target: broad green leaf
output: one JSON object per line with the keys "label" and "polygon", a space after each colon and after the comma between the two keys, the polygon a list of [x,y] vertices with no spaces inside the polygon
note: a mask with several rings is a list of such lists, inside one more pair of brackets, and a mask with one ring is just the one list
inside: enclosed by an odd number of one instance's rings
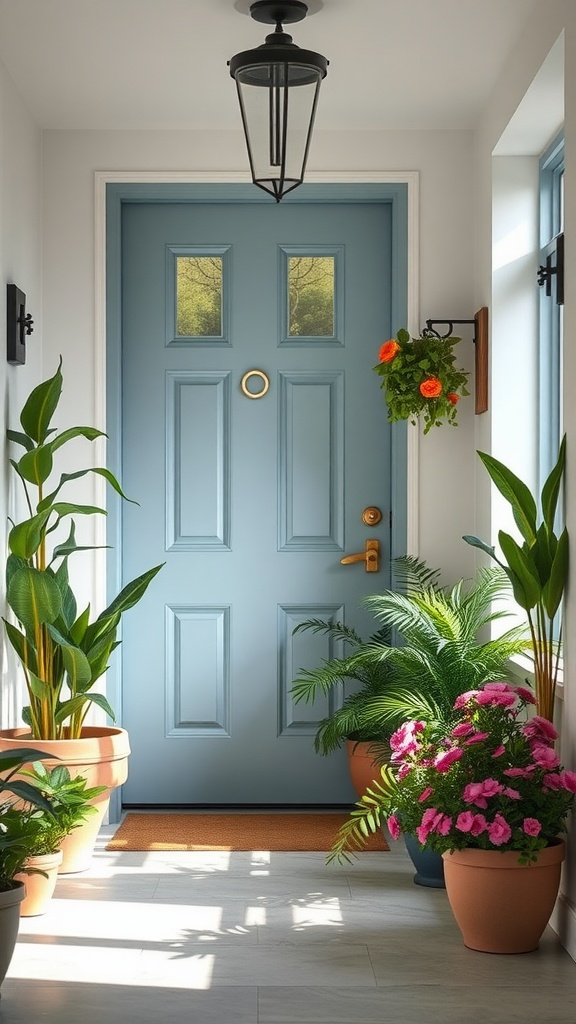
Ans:
{"label": "broad green leaf", "polygon": [[542,597],[546,613],[550,619],[554,618],[560,605],[567,580],[569,557],[569,542],[567,530],[564,529],[559,539],[555,555],[552,564],[548,581],[544,587]]}
{"label": "broad green leaf", "polygon": [[108,436],[104,432],[93,427],[85,426],[79,426],[65,429],[51,441],[51,448],[55,451],[70,440],[79,437],[83,437],[91,441],[99,437],[104,437]]}
{"label": "broad green leaf", "polygon": [[34,443],[28,435],[20,432],[8,429],[7,432],[7,439],[12,442],[19,444],[24,447],[30,452],[34,447]]}
{"label": "broad green leaf", "polygon": [[71,503],[57,502],[51,506],[51,510],[55,512],[60,518],[67,515],[76,514],[87,515],[98,514],[107,515],[106,510],[95,506],[87,505],[79,505]]}
{"label": "broad green leaf", "polygon": [[37,552],[45,535],[45,528],[51,512],[46,510],[39,514],[14,526],[9,533],[9,548],[12,553],[28,561]]}
{"label": "broad green leaf", "polygon": [[48,435],[51,419],[58,405],[62,389],[63,380],[61,372],[62,358],[60,360],[59,366],[54,376],[38,385],[30,394],[22,410],[20,421],[22,427],[26,434],[38,444],[43,444]]}
{"label": "broad green leaf", "polygon": [[162,563],[150,569],[133,580],[126,585],[103,613],[98,618],[97,622],[117,612],[124,612],[132,607],[141,599],[150,583],[165,563]]}
{"label": "broad green leaf", "polygon": [[18,464],[20,476],[24,479],[38,487],[46,481],[52,472],[53,464],[53,459],[51,450],[49,445],[41,445],[23,455]]}
{"label": "broad green leaf", "polygon": [[68,677],[69,686],[72,693],[75,693],[77,688],[90,681],[91,675],[90,665],[84,652],[64,636],[53,625],[48,625],[47,629],[54,642],[61,648],[64,667]]}
{"label": "broad green leaf", "polygon": [[49,623],[54,622],[60,613],[62,602],[60,590],[56,581],[51,573],[46,571],[42,572],[33,568],[28,567],[17,570],[11,578],[7,594],[8,603],[23,626],[33,634],[38,623]]}
{"label": "broad green leaf", "polygon": [[486,453],[478,452],[480,458],[488,472],[493,482],[506,500],[510,503],[515,521],[524,539],[531,545],[535,537],[537,525],[537,511],[534,499],[527,485],[502,463]]}
{"label": "broad green leaf", "polygon": [[3,620],[8,639],[22,663],[27,668],[33,673],[37,672],[36,651],[27,638],[16,626],[4,619]]}
{"label": "broad green leaf", "polygon": [[535,566],[526,550],[520,547],[514,539],[503,531],[499,531],[499,541],[510,570],[510,577],[516,601],[524,610],[528,611],[535,607],[541,597],[542,590]]}
{"label": "broad green leaf", "polygon": [[564,435],[560,446],[558,459],[555,465],[544,484],[541,496],[542,512],[544,521],[549,531],[553,532],[559,493],[565,466],[566,436]]}
{"label": "broad green leaf", "polygon": [[90,615],[90,605],[88,605],[70,628],[70,636],[79,647],[83,640],[89,623]]}

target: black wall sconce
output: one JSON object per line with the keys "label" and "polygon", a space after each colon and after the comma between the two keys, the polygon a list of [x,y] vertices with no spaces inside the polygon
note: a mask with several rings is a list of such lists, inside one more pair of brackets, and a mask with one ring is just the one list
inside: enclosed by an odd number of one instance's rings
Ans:
{"label": "black wall sconce", "polygon": [[[461,319],[430,319],[426,321],[426,328],[422,330],[422,337],[429,337],[448,338],[452,336],[454,325],[474,325],[475,363],[475,413],[480,414],[488,410],[488,307],[483,307],[475,313],[474,319],[465,320]],[[445,333],[441,333],[435,329],[435,325],[449,328]]]}
{"label": "black wall sconce", "polygon": [[25,364],[25,338],[33,332],[33,320],[30,313],[26,314],[26,295],[15,284],[7,284],[7,359],[10,364]]}

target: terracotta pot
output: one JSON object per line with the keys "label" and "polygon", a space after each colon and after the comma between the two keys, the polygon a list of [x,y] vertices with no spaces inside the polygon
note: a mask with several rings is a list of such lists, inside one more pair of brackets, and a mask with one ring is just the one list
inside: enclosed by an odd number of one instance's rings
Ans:
{"label": "terracotta pot", "polygon": [[44,914],[53,895],[57,880],[58,871],[63,859],[62,849],[52,854],[34,856],[27,859],[26,866],[35,869],[32,873],[24,872],[16,874],[15,879],[24,882],[26,895],[21,904],[20,911],[20,917],[38,916]]}
{"label": "terracotta pot", "polygon": [[109,788],[91,801],[97,812],[90,815],[84,824],[72,831],[62,844],[63,860],[58,873],[76,873],[87,869],[90,865],[97,836],[109,805],[110,790],[121,785],[126,781],[128,773],[128,757],[130,750],[127,732],[119,727],[83,727],[81,739],[45,740],[32,740],[25,728],[20,728],[0,731],[0,751],[23,746],[32,746],[54,755],[59,761],[44,761],[48,766],[59,762],[67,767],[72,777],[80,775],[86,778],[88,787],[104,785]]}
{"label": "terracotta pot", "polygon": [[381,782],[380,767],[381,761],[375,759],[373,751],[374,741],[359,741],[348,739],[346,743],[346,747],[350,776],[355,790],[359,799],[363,796],[367,788],[371,786],[374,780]]}
{"label": "terracotta pot", "polygon": [[4,979],[11,961],[18,935],[20,916],[20,907],[25,895],[24,883],[16,881],[11,889],[0,891],[0,985]]}
{"label": "terracotta pot", "polygon": [[518,853],[468,849],[443,854],[446,890],[452,911],[462,934],[465,946],[471,949],[490,953],[509,954],[529,952],[536,949],[553,910],[560,884],[561,865],[565,855],[565,843],[559,841],[541,851],[536,862],[525,866],[518,864]]}

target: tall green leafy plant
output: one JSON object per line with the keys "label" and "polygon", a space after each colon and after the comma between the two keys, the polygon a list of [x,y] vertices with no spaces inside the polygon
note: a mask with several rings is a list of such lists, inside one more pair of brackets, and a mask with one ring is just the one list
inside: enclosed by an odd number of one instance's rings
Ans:
{"label": "tall green leafy plant", "polygon": [[[127,499],[114,475],[106,468],[94,467],[61,474],[55,484],[50,484],[56,452],[77,437],[92,441],[104,435],[102,431],[88,426],[71,427],[59,433],[50,425],[60,400],[63,383],[61,360],[56,374],[33,389],[25,403],[20,416],[21,431],[8,430],[8,440],[24,449],[24,455],[10,463],[23,487],[29,515],[21,522],[12,524],[8,540],[9,552],[6,567],[7,601],[19,625],[4,619],[6,633],[23,666],[29,701],[21,714],[34,739],[79,738],[88,711],[96,704],[114,720],[114,713],[104,695],[94,690],[96,682],[108,668],[110,656],[118,645],[117,634],[122,614],[138,602],[161,567],[155,566],[127,584],[107,608],[92,621],[89,605],[78,614],[76,598],[69,584],[68,558],[77,552],[91,549],[76,543],[74,516],[106,515],[104,509],[67,500],[60,494],[70,483],[90,473],[102,476],[122,498]],[[59,526],[68,521],[68,538],[49,544]]]}
{"label": "tall green leafy plant", "polygon": [[521,544],[507,532],[500,530],[498,536],[502,557],[498,556],[494,547],[473,536],[464,536],[466,542],[484,551],[503,568],[510,580],[516,602],[526,614],[532,640],[537,708],[538,714],[552,722],[561,654],[562,626],[562,602],[568,574],[569,542],[567,529],[556,532],[557,510],[565,470],[566,437],[561,442],[557,461],[545,482],[540,495],[540,508],[528,486],[505,465],[487,453],[477,452],[494,484],[509,504],[522,539]]}

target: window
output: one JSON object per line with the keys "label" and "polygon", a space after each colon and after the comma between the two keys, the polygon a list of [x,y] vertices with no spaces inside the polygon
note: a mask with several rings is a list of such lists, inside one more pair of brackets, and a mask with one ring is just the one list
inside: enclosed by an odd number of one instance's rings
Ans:
{"label": "window", "polygon": [[562,430],[562,346],[563,324],[563,245],[564,217],[564,136],[558,136],[542,156],[540,162],[540,267],[538,281],[540,285],[539,304],[539,453],[539,477],[541,484],[556,461]]}

